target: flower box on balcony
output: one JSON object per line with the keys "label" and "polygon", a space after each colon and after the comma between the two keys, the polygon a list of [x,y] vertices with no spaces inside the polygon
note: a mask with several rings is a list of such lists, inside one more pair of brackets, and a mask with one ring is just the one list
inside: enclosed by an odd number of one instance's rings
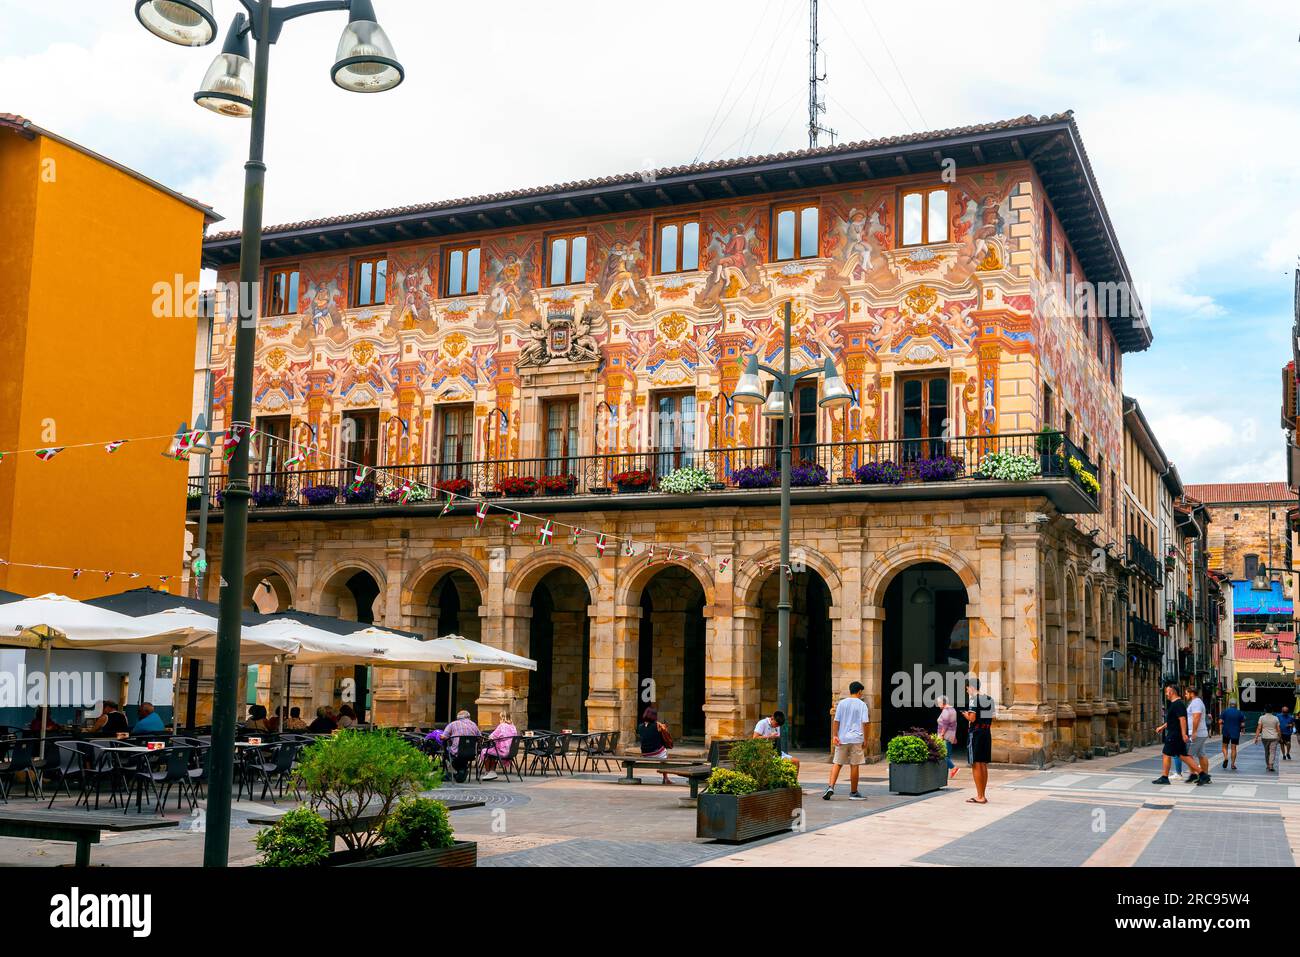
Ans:
{"label": "flower box on balcony", "polygon": [[544,494],[549,496],[568,495],[574,492],[577,482],[576,476],[572,475],[559,475],[542,477],[540,484]]}
{"label": "flower box on balcony", "polygon": [[253,504],[257,507],[274,507],[284,504],[285,495],[282,489],[272,485],[261,485],[253,493],[252,498]]}
{"label": "flower box on balcony", "polygon": [[375,484],[363,481],[360,485],[347,487],[344,493],[344,501],[349,504],[369,504],[374,502],[377,496],[378,490]]}
{"label": "flower box on balcony", "polygon": [[503,493],[500,489],[488,489],[480,492],[480,497],[487,499],[494,499],[502,497]]}
{"label": "flower box on balcony", "polygon": [[861,484],[901,484],[904,480],[905,474],[902,468],[893,462],[887,461],[867,463],[857,468],[854,473],[855,480]]}
{"label": "flower box on balcony", "polygon": [[920,459],[913,463],[916,477],[924,482],[951,481],[957,479],[964,470],[964,464],[962,460],[947,456],[941,456],[936,458]]}
{"label": "flower box on balcony", "polygon": [[643,492],[649,489],[652,479],[652,473],[648,468],[639,470],[628,470],[615,474],[612,480],[620,493]]}
{"label": "flower box on balcony", "polygon": [[319,485],[304,488],[301,494],[309,506],[315,506],[333,504],[338,497],[339,491],[338,486],[328,485]]}
{"label": "flower box on balcony", "polygon": [[533,496],[539,487],[539,481],[533,476],[507,476],[497,481],[497,489],[506,496],[513,497]]}
{"label": "flower box on balcony", "polygon": [[777,467],[769,465],[748,466],[736,471],[733,476],[736,486],[743,489],[768,488],[777,486],[780,481],[780,472]]}
{"label": "flower box on balcony", "polygon": [[472,491],[472,484],[470,480],[462,478],[455,478],[434,482],[433,486],[436,491],[446,493],[450,493],[454,496],[466,496]]}
{"label": "flower box on balcony", "polygon": [[804,462],[791,469],[791,486],[796,487],[813,487],[826,484],[828,480],[828,475],[825,468],[817,464]]}

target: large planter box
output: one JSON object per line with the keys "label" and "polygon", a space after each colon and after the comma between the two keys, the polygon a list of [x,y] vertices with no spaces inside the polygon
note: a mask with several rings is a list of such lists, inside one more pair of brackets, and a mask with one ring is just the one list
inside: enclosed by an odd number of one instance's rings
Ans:
{"label": "large planter box", "polygon": [[357,851],[349,850],[333,852],[326,862],[326,866],[337,867],[477,867],[477,846],[475,842],[457,841],[452,847],[419,851],[405,854],[365,859]]}
{"label": "large planter box", "polygon": [[947,768],[945,762],[933,762],[928,761],[920,763],[889,764],[889,790],[893,793],[908,795],[916,795],[932,792],[946,787],[948,776]]}
{"label": "large planter box", "polygon": [[784,788],[760,791],[745,795],[716,794],[704,793],[699,795],[697,803],[697,838],[709,838],[724,842],[742,842],[790,830],[797,821],[795,812],[802,807],[802,790],[798,788]]}

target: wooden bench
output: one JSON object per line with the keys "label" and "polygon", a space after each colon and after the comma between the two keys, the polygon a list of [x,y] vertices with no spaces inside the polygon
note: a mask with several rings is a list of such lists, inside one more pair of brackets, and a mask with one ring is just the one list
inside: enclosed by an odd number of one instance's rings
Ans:
{"label": "wooden bench", "polygon": [[632,775],[635,769],[652,769],[686,778],[689,784],[691,801],[697,800],[700,783],[707,780],[716,767],[730,767],[730,750],[737,740],[716,740],[711,744],[708,763],[684,760],[664,759],[650,759],[633,756],[618,759],[626,770],[626,776],[618,780],[618,784],[639,784],[640,780]]}
{"label": "wooden bench", "polygon": [[20,810],[0,808],[0,836],[75,843],[76,847],[75,866],[79,868],[89,867],[90,861],[91,845],[99,843],[102,831],[127,832],[178,826],[179,822],[160,817],[128,817],[120,814],[54,810]]}

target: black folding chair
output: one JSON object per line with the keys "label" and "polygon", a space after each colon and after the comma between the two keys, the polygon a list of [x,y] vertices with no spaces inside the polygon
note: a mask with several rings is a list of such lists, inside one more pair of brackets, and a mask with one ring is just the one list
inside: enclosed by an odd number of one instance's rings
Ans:
{"label": "black folding chair", "polygon": [[14,742],[10,746],[8,760],[0,765],[0,792],[6,801],[18,776],[22,775],[26,795],[31,796],[38,800],[43,799],[43,789],[41,779],[45,763],[44,759],[34,757],[30,743]]}
{"label": "black folding chair", "polygon": [[85,788],[87,761],[87,749],[81,743],[74,741],[56,742],[57,762],[46,768],[45,773],[47,778],[57,785],[53,791],[48,807],[52,807],[61,791],[69,797],[74,796],[68,782],[76,781],[78,791],[78,803]]}
{"label": "black folding chair", "polygon": [[[491,760],[508,782],[511,768],[522,782],[523,776],[519,758],[521,747],[521,735],[515,735],[486,742],[481,758],[481,765]],[[504,746],[504,754],[497,754],[496,750]]]}
{"label": "black folding chair", "polygon": [[[446,743],[443,759],[445,767],[456,781],[456,764],[461,763],[467,780],[471,770],[475,775],[477,780],[481,780],[481,766],[478,759],[482,749],[482,738],[478,735],[458,735],[453,737]],[[462,779],[455,783],[463,783]]]}

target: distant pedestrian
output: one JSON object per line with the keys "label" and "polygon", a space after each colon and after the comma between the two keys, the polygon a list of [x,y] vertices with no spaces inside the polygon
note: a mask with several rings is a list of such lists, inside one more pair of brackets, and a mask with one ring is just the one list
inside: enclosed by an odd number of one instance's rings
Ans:
{"label": "distant pedestrian", "polygon": [[951,756],[956,740],[957,715],[947,696],[940,696],[938,702],[940,712],[937,722],[937,735],[945,742],[947,766],[950,778],[955,778],[958,772],[958,768],[953,761]]}
{"label": "distant pedestrian", "polygon": [[1277,772],[1275,764],[1277,749],[1280,736],[1280,720],[1273,712],[1273,705],[1269,704],[1257,724],[1254,739],[1255,744],[1263,742],[1266,765],[1266,771]]}
{"label": "distant pedestrian", "polygon": [[1163,764],[1161,776],[1153,780],[1153,784],[1170,785],[1169,775],[1173,759],[1187,755],[1188,742],[1187,719],[1187,707],[1176,684],[1171,683],[1165,686],[1165,695],[1167,703],[1165,722],[1157,730],[1163,732]]}
{"label": "distant pedestrian", "polygon": [[832,743],[834,747],[829,783],[823,794],[823,800],[832,799],[841,767],[846,764],[850,767],[850,800],[866,800],[858,791],[861,765],[865,763],[865,737],[869,716],[868,707],[861,697],[865,689],[861,682],[853,681],[849,687],[849,695],[838,702],[832,723]]}
{"label": "distant pedestrian", "polygon": [[1295,716],[1290,711],[1289,707],[1284,705],[1279,715],[1279,735],[1281,759],[1286,760],[1291,760],[1291,740],[1296,728]]}
{"label": "distant pedestrian", "polygon": [[1208,740],[1208,712],[1196,688],[1193,686],[1188,688],[1186,694],[1188,729],[1188,755],[1186,762],[1191,769],[1194,781],[1198,786],[1210,783],[1211,777],[1208,772],[1209,760],[1205,753]]}
{"label": "distant pedestrian", "polygon": [[986,792],[988,777],[988,767],[991,760],[991,729],[996,710],[996,704],[992,697],[981,692],[979,678],[972,676],[967,679],[967,709],[965,713],[968,723],[968,754],[977,795],[967,799],[968,803],[987,804]]}
{"label": "distant pedestrian", "polygon": [[1236,762],[1240,735],[1244,722],[1244,715],[1233,700],[1221,715],[1220,720],[1222,743],[1223,761],[1222,765],[1224,769],[1228,769],[1231,761],[1231,770],[1237,770]]}
{"label": "distant pedestrian", "polygon": [[776,709],[771,715],[761,718],[754,727],[751,737],[765,739],[770,741],[781,757],[792,762],[797,770],[800,765],[799,760],[780,748],[781,743],[782,729],[786,722],[785,712]]}

